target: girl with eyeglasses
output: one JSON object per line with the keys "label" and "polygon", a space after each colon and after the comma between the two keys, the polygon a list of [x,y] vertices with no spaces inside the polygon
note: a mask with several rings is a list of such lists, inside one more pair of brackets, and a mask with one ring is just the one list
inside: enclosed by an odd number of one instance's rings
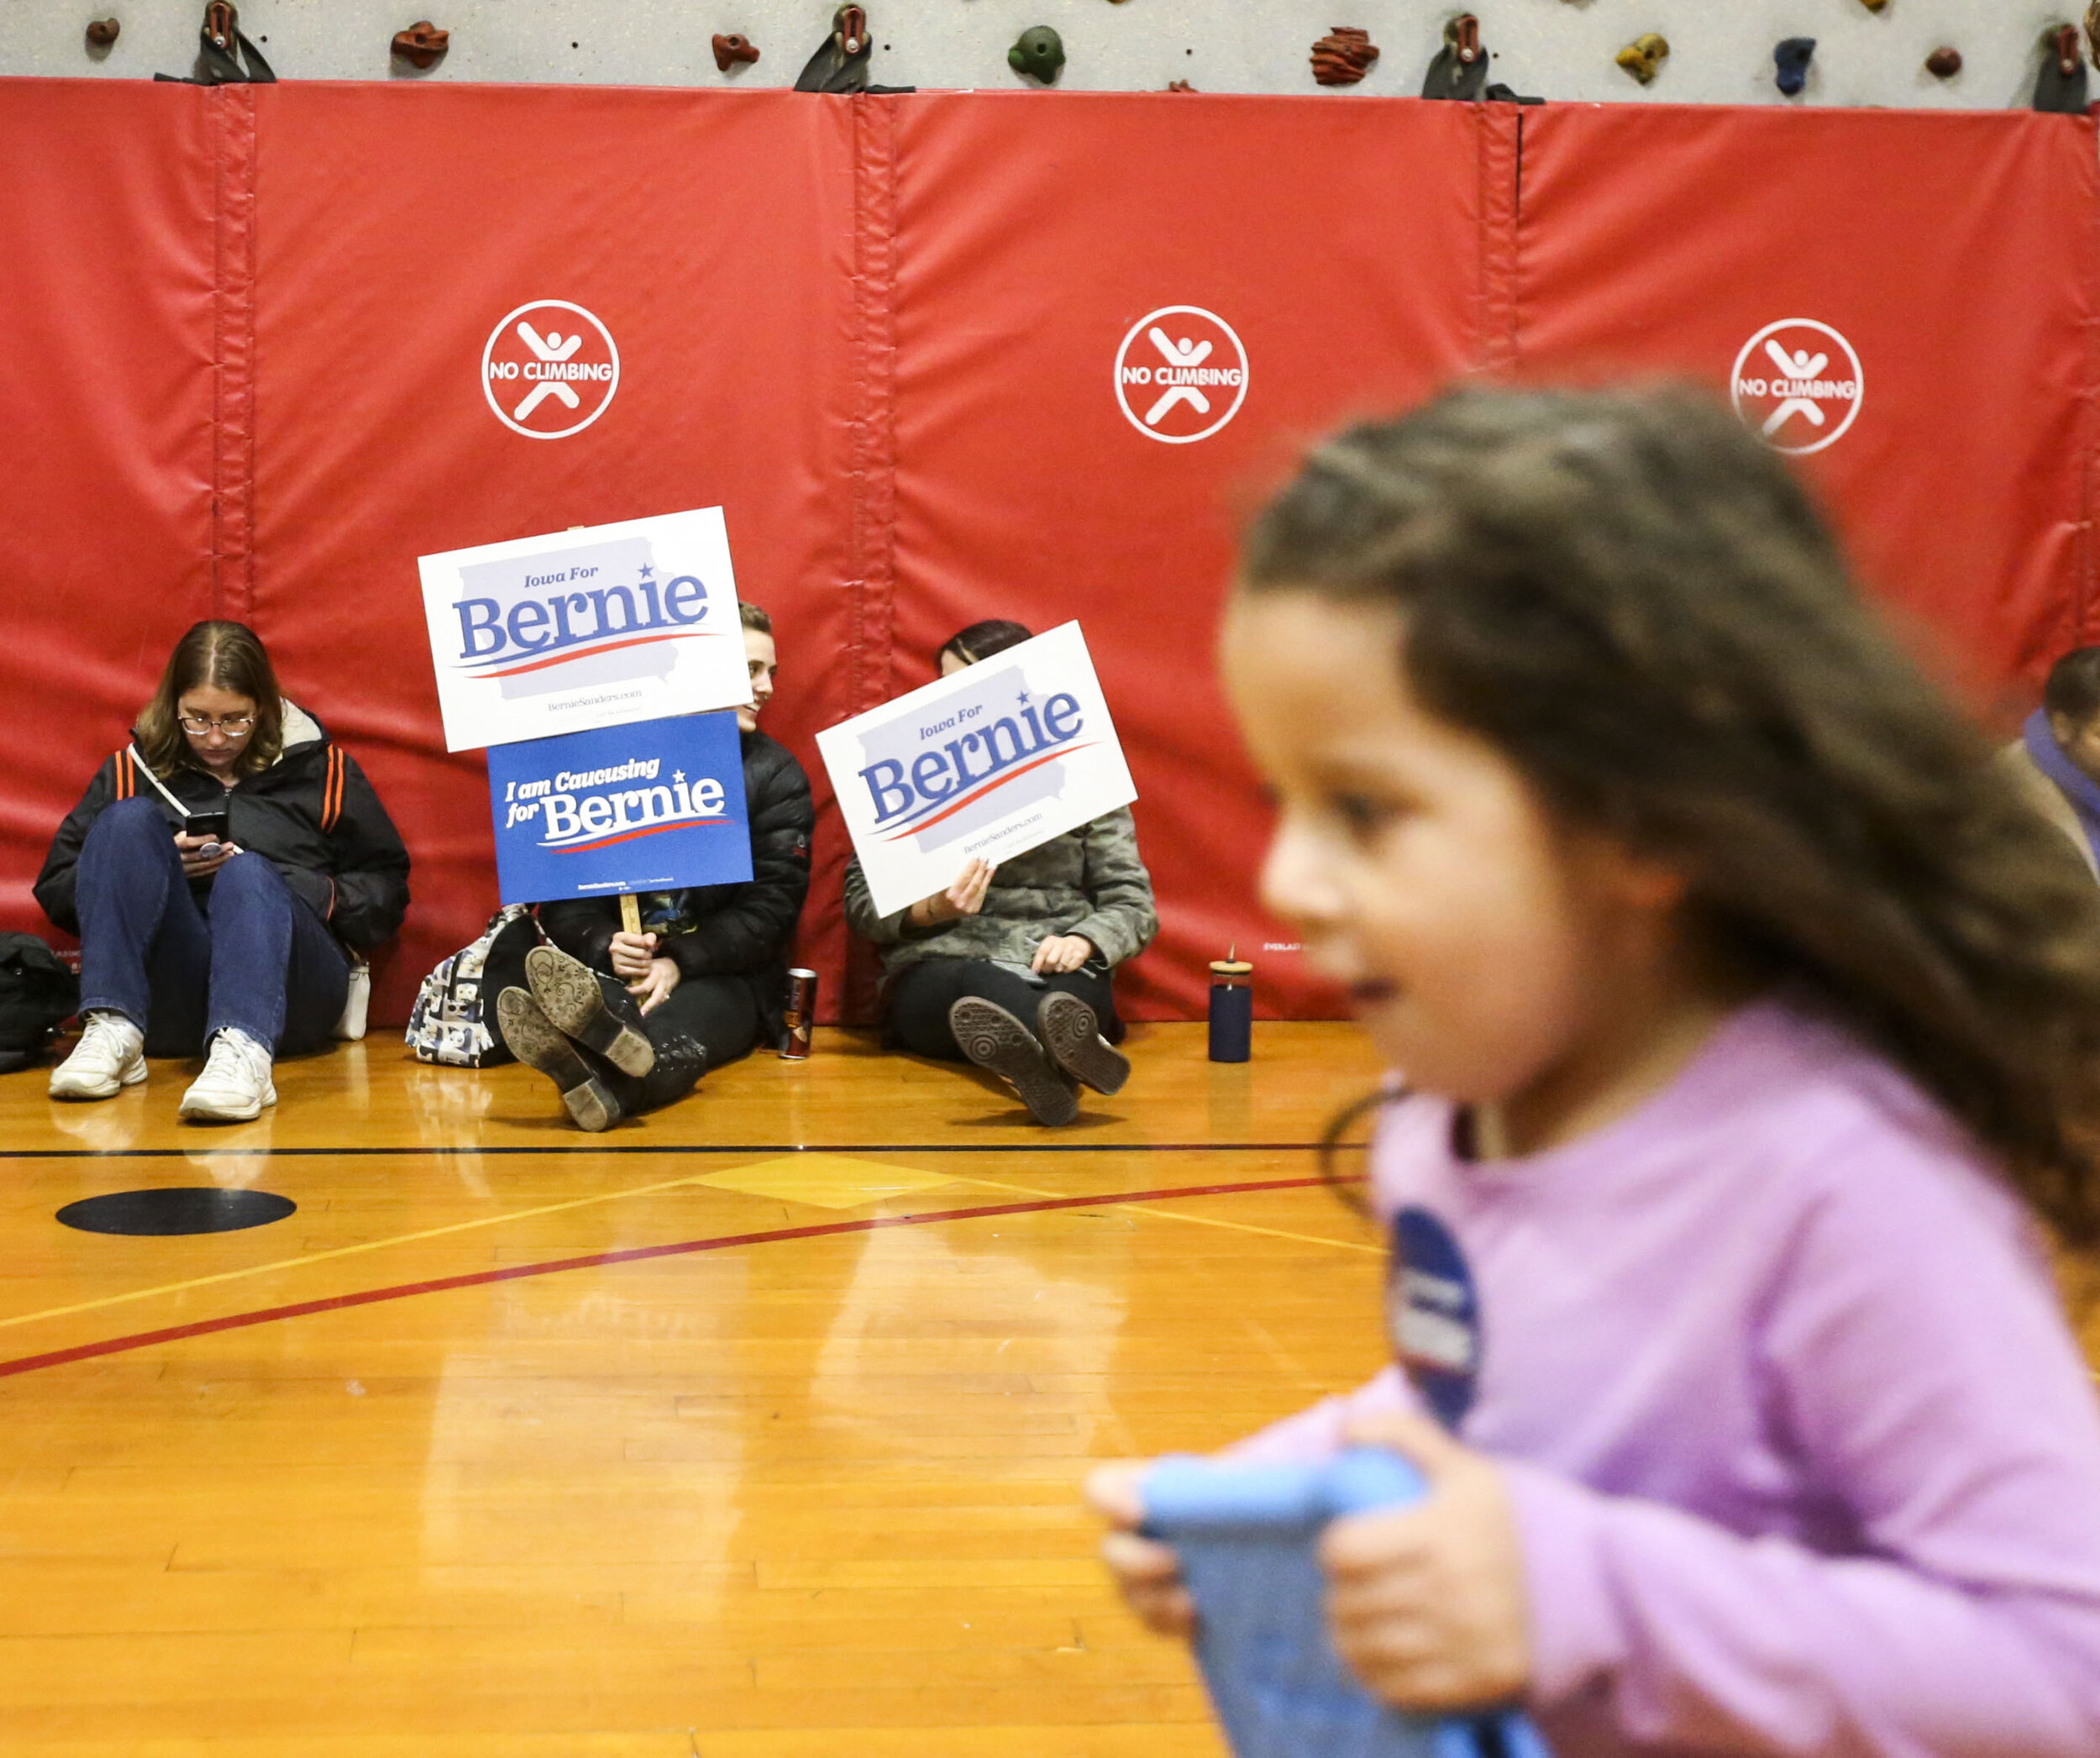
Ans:
{"label": "girl with eyeglasses", "polygon": [[283,698],[260,639],[237,622],[197,622],[178,643],[128,745],[105,762],[57,834],[34,890],[47,916],[81,938],[83,1033],[50,1082],[54,1099],[101,1099],[146,1078],[146,1056],[206,1057],[205,1068],[181,1099],[181,1115],[197,1120],[245,1121],[274,1102],[273,1058],[325,1046],[343,1018],[350,982],[349,952],[370,947],[395,932],[408,904],[407,850],[362,771],[311,714]]}

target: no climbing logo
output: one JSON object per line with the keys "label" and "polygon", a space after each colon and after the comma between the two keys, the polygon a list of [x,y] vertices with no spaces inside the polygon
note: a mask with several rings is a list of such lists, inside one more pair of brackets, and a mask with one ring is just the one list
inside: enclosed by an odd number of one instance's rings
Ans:
{"label": "no climbing logo", "polygon": [[1788,319],[1767,326],[1749,339],[1736,359],[1731,379],[1732,396],[1737,414],[1780,452],[1802,456],[1823,451],[1843,438],[1858,417],[1864,399],[1864,376],[1858,354],[1842,333],[1814,319]]}
{"label": "no climbing logo", "polygon": [[481,367],[482,386],[491,409],[507,428],[529,438],[554,439],[569,437],[591,426],[608,407],[618,387],[620,367],[617,349],[607,328],[585,307],[564,301],[541,301],[518,307],[498,323],[485,346]]}
{"label": "no climbing logo", "polygon": [[1139,320],[1125,337],[1115,362],[1115,387],[1120,407],[1131,424],[1148,438],[1168,444],[1186,444],[1205,439],[1227,425],[1237,413],[1247,394],[1249,368],[1245,349],[1231,326],[1214,313],[1191,305],[1158,309]]}

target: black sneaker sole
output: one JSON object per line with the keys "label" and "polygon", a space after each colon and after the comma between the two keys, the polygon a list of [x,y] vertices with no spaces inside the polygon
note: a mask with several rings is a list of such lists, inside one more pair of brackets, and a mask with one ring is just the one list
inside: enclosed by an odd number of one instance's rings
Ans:
{"label": "black sneaker sole", "polygon": [[549,1019],[533,995],[523,989],[505,989],[497,998],[498,1021],[505,1042],[517,1057],[554,1081],[573,1120],[585,1131],[601,1132],[619,1121],[622,1115],[617,1100],[592,1072],[575,1046]]}
{"label": "black sneaker sole", "polygon": [[654,1066],[655,1049],[642,1032],[617,1017],[607,1006],[598,976],[591,968],[554,946],[540,946],[528,951],[524,963],[531,994],[550,1021],[562,1032],[604,1057],[623,1072],[639,1078],[648,1074]]}
{"label": "black sneaker sole", "polygon": [[949,1011],[949,1024],[960,1049],[969,1061],[1012,1084],[1035,1120],[1051,1127],[1070,1124],[1079,1114],[1078,1096],[1074,1084],[1047,1061],[1042,1045],[1021,1021],[995,1004],[974,996],[955,1001]]}
{"label": "black sneaker sole", "polygon": [[1053,1061],[1072,1077],[1104,1095],[1115,1095],[1126,1083],[1131,1069],[1128,1058],[1100,1036],[1099,1019],[1091,1008],[1077,996],[1058,990],[1044,996],[1037,1010],[1039,1037]]}

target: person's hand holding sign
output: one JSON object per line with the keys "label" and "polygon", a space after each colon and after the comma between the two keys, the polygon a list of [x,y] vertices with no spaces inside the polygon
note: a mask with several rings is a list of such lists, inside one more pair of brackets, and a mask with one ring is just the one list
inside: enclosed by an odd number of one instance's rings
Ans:
{"label": "person's hand holding sign", "polygon": [[996,867],[979,858],[971,858],[956,879],[945,891],[919,900],[911,905],[908,914],[911,925],[927,928],[980,912]]}
{"label": "person's hand holding sign", "polygon": [[681,973],[673,959],[654,953],[659,937],[653,933],[633,934],[623,931],[615,933],[608,951],[614,973],[622,980],[645,1015],[661,1004],[680,984]]}

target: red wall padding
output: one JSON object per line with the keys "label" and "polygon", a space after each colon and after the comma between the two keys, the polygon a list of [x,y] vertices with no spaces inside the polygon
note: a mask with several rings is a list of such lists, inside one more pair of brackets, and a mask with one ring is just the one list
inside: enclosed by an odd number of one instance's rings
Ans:
{"label": "red wall padding", "polygon": [[2034,687],[2061,651],[2095,635],[2085,478],[2092,457],[2100,167],[2090,121],[2029,113],[1789,112],[1646,106],[1550,108],[1527,118],[1520,240],[1520,351],[1524,367],[1546,375],[1630,372],[1685,375],[1725,391],[1738,351],[1762,328],[1784,318],[1814,317],[1840,331],[1860,354],[1866,391],[1852,430],[1800,466],[1838,517],[1863,579],[1887,601],[1937,634],[1935,657],[1987,698],[2018,677]]}
{"label": "red wall padding", "polygon": [[9,926],[45,928],[29,889],[55,829],[100,761],[118,746],[172,643],[211,604],[214,487],[221,460],[214,452],[217,110],[176,88],[21,80],[8,81],[0,119],[0,359],[6,360],[6,421],[0,424],[0,591],[5,592],[0,692],[13,721],[0,772],[0,918]]}
{"label": "red wall padding", "polygon": [[[769,728],[802,753],[820,787],[811,735],[853,711],[842,657],[857,648],[852,478],[855,433],[853,108],[764,92],[705,103],[674,92],[461,87],[433,107],[398,86],[284,85],[257,92],[256,552],[250,611],[294,690],[306,692],[367,765],[412,851],[415,905],[381,1002],[398,1017],[415,977],[478,931],[496,903],[484,762],[479,752],[444,755],[415,568],[419,554],[695,506],[725,506],[740,593],[773,613],[785,664]],[[603,417],[568,439],[530,440],[498,424],[477,375],[488,334],[517,305],[552,297],[585,306],[609,328],[621,352],[620,387]],[[843,838],[822,846],[801,950],[835,970],[844,952],[838,898]]]}
{"label": "red wall padding", "polygon": [[[774,612],[785,666],[769,726],[801,754],[825,800],[813,732],[927,677],[938,642],[979,617],[1084,620],[1131,753],[1164,929],[1123,990],[1140,1018],[1198,1012],[1207,961],[1233,941],[1260,958],[1268,1011],[1331,1012],[1252,899],[1264,816],[1213,683],[1210,652],[1237,526],[1303,442],[1352,417],[1393,410],[1467,370],[1670,372],[1723,385],[1741,343],[1778,317],[1819,317],[1859,347],[1870,386],[1856,429],[1810,464],[1876,586],[1935,629],[1985,690],[2026,680],[2092,624],[2087,518],[2094,370],[2094,128],[2059,117],[1439,105],[1357,100],[1019,94],[816,100],[791,93],[313,84],[220,89],[13,80],[1,106],[0,315],[19,370],[1,445],[8,701],[34,716],[0,778],[0,920],[40,926],[27,892],[52,827],[124,728],[181,627],[213,611],[253,621],[287,679],[371,769],[414,852],[416,905],[380,984],[379,1017],[398,1020],[419,973],[479,928],[495,897],[480,759],[443,753],[413,562],[420,553],[691,506],[725,505],[743,593]],[[483,341],[513,306],[552,297],[589,307],[619,343],[622,380],[604,418],[568,440],[522,439],[489,414],[476,376]],[[1115,350],[1140,316],[1179,303],[1217,312],[1247,344],[1250,389],[1236,420],[1201,444],[1164,447],[1138,434],[1114,401]],[[844,839],[825,810],[801,952],[824,974],[829,1015],[869,1004],[867,961],[850,964],[837,895]]]}
{"label": "red wall padding", "polygon": [[[1215,680],[1211,654],[1237,527],[1299,445],[1347,418],[1415,401],[1482,357],[1481,239],[1509,216],[1482,202],[1477,168],[1489,144],[1515,145],[1510,110],[1446,104],[1327,105],[1235,99],[1182,107],[1156,96],[1090,96],[1067,104],[1053,129],[1026,93],[988,101],[949,93],[895,112],[896,685],[927,681],[940,643],[978,617],[1008,615],[1038,629],[1080,618],[1140,788],[1140,839],[1160,897],[1161,940],[1121,984],[1118,1000],[1137,1018],[1200,1016],[1211,961],[1235,945],[1261,964],[1260,998],[1279,1013],[1341,1012],[1338,998],[1315,989],[1253,902],[1267,818]],[[1117,346],[1138,319],[1176,304],[1215,312],[1233,328],[1248,356],[1247,400],[1230,426],[1198,444],[1166,445],[1137,432],[1111,391]]]}

